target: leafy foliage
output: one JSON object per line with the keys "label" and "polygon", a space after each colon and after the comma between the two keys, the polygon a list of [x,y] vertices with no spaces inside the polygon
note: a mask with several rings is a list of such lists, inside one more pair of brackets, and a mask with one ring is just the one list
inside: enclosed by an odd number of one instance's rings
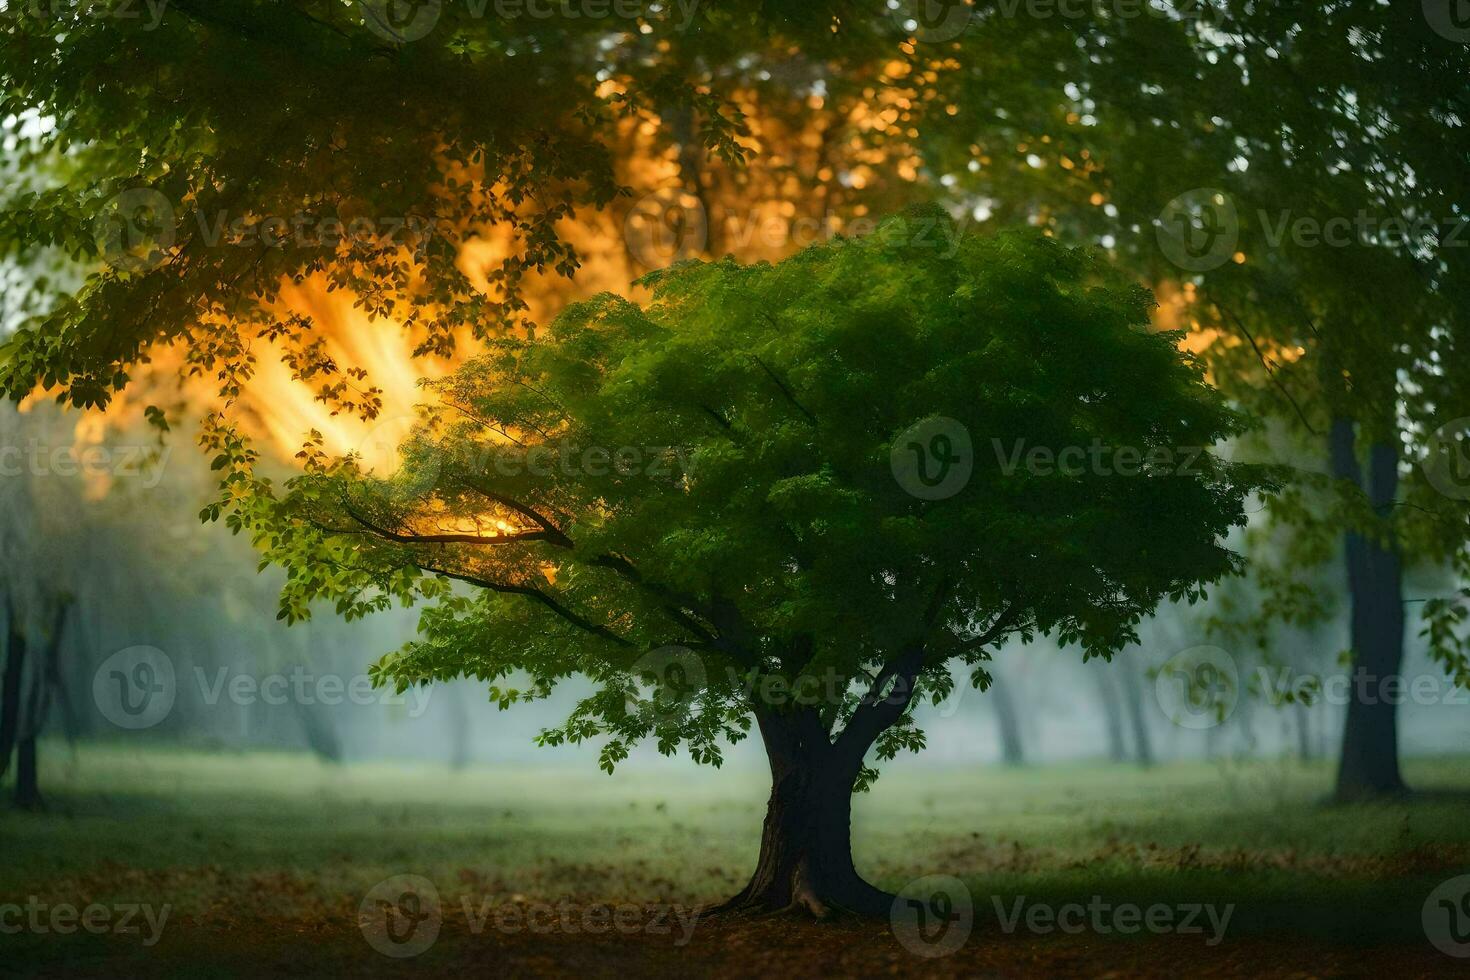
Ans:
{"label": "leafy foliage", "polygon": [[[943,698],[958,660],[984,685],[987,647],[1009,634],[1051,633],[1102,656],[1134,637],[1134,624],[1164,599],[1192,600],[1240,562],[1222,543],[1263,474],[1205,451],[1240,426],[1172,335],[1147,329],[1151,295],[1111,273],[1095,256],[1035,236],[962,236],[937,208],[887,220],[872,235],[814,246],[776,265],[689,261],[647,277],[655,298],[647,308],[608,294],[570,308],[534,338],[501,338],[457,373],[437,383],[391,479],[308,451],[305,473],[278,495],[227,426],[210,434],[228,490],[207,512],[253,534],[267,559],[288,569],[282,616],[303,616],[312,600],[331,599],[346,616],[427,598],[418,640],[376,665],[378,680],[403,686],[466,675],[490,682],[501,706],[546,695],[561,678],[582,673],[599,684],[546,743],[610,735],[602,765],[611,769],[635,740],[652,737],[665,753],[685,742],[696,760],[719,763],[719,738],[740,739],[754,713],[815,706],[824,731],[834,733],[885,696],[898,709],[872,732],[881,759],[924,744],[906,716],[920,694]],[[949,499],[920,500],[896,480],[891,451],[915,424],[940,417],[963,427],[977,447],[969,482]],[[1144,462],[1137,472],[1105,465],[1055,471],[1005,465],[1013,446],[1134,448]],[[641,695],[637,681],[647,673],[663,681],[652,698]],[[686,683],[669,684],[673,661]]]}

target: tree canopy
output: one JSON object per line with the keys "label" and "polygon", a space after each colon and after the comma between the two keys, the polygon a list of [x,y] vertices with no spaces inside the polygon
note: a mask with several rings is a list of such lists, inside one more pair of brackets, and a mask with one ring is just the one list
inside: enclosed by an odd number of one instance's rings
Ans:
{"label": "tree canopy", "polygon": [[[288,568],[282,615],[303,616],[312,600],[329,599],[346,615],[428,598],[419,638],[377,665],[381,678],[402,686],[468,674],[494,683],[501,705],[544,694],[573,672],[600,685],[546,741],[611,735],[603,757],[609,767],[638,739],[654,735],[666,752],[685,740],[698,760],[719,762],[721,737],[740,739],[753,712],[794,710],[793,704],[762,704],[761,685],[774,678],[783,690],[836,691],[809,704],[825,732],[863,752],[885,730],[884,755],[923,741],[904,721],[918,690],[942,698],[951,684],[947,663],[962,660],[983,685],[988,647],[1007,635],[1050,632],[1103,656],[1133,637],[1134,624],[1164,599],[1189,599],[1240,564],[1222,539],[1244,520],[1243,499],[1262,474],[1207,451],[1240,426],[1173,335],[1148,330],[1149,292],[1112,274],[1097,256],[1037,237],[961,235],[938,209],[888,220],[871,235],[813,246],[780,264],[688,261],[647,277],[655,297],[647,309],[609,294],[570,308],[534,338],[500,338],[451,377],[427,386],[433,397],[391,478],[308,451],[307,471],[278,492],[226,428],[213,433],[228,491],[208,512],[255,536],[268,559]],[[677,697],[633,698],[636,678],[671,657],[698,682]],[[941,455],[965,476],[937,496],[910,477],[907,453]],[[1039,465],[1033,451],[1085,447],[1094,461]],[[518,671],[532,678],[525,690],[506,683]]]}

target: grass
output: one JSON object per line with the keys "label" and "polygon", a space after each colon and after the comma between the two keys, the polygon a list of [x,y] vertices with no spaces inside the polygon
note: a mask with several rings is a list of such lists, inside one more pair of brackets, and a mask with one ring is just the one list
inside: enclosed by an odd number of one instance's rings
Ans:
{"label": "grass", "polygon": [[[695,770],[676,764],[651,765],[609,777],[588,768],[483,768],[454,772],[433,764],[324,765],[307,756],[88,745],[74,752],[53,744],[42,757],[49,811],[38,815],[0,809],[0,904],[36,897],[45,903],[169,903],[175,926],[152,951],[112,936],[0,935],[25,953],[21,959],[0,958],[0,971],[21,962],[29,973],[107,971],[119,960],[150,966],[215,963],[223,973],[249,972],[230,944],[253,934],[253,951],[300,949],[312,949],[314,968],[336,961],[343,971],[361,972],[362,940],[352,927],[358,902],[375,883],[394,874],[419,874],[433,880],[446,904],[528,902],[697,904],[735,892],[753,864],[767,789],[762,772]],[[1095,763],[1033,769],[939,768],[900,761],[854,807],[856,862],[870,880],[894,891],[929,873],[958,875],[974,898],[977,936],[1000,936],[994,904],[1085,901],[1236,904],[1223,950],[1292,948],[1400,951],[1427,970],[1464,965],[1430,948],[1420,923],[1421,906],[1435,884],[1470,869],[1470,764],[1463,758],[1409,760],[1405,775],[1421,794],[1407,801],[1346,807],[1322,804],[1331,776],[1329,766],[1279,762],[1168,765],[1149,770]],[[1014,939],[1010,952],[1034,945],[1048,955],[1094,942],[1117,957],[1168,955],[1185,937],[1051,936]],[[435,954],[469,956],[479,939],[448,923]],[[561,939],[560,968],[586,949]],[[588,961],[594,972],[616,962],[605,949]],[[900,955],[900,970],[942,964]],[[668,950],[641,947],[640,970]],[[1342,963],[1373,962],[1349,951]],[[380,957],[373,969],[403,964]]]}

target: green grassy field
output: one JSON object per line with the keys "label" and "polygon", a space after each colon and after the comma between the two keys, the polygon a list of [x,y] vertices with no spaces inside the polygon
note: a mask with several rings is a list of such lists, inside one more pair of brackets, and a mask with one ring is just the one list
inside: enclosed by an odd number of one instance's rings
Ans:
{"label": "green grassy field", "polygon": [[[136,937],[27,931],[1,937],[0,972],[108,974],[120,962],[153,972],[252,973],[256,954],[283,970],[400,971],[407,964],[479,963],[486,943],[509,942],[531,972],[557,972],[585,955],[593,972],[653,967],[670,950],[650,939],[624,944],[644,959],[624,968],[605,939],[596,953],[564,936],[540,937],[547,963],[525,937],[488,937],[454,911],[510,903],[647,903],[694,905],[735,892],[753,864],[766,792],[763,774],[668,766],[608,775],[575,768],[479,768],[455,772],[434,764],[323,765],[308,757],[91,746],[76,752],[53,744],[42,758],[49,809],[39,815],[0,809],[0,903],[168,903],[170,918],[157,945],[144,948]],[[851,974],[962,967],[992,944],[1005,956],[1082,949],[1125,960],[1166,965],[1177,955],[1193,956],[1227,976],[1251,950],[1320,950],[1318,972],[1370,965],[1386,955],[1425,975],[1466,966],[1429,946],[1419,918],[1425,899],[1437,884],[1470,868],[1470,762],[1462,758],[1409,761],[1405,773],[1420,794],[1411,801],[1347,807],[1324,806],[1330,767],[1277,762],[1170,765],[1147,771],[1096,763],[1020,770],[938,768],[899,761],[855,807],[856,862],[869,879],[895,892],[922,875],[955,874],[973,896],[976,927],[963,955],[936,961],[909,956],[889,938]],[[1094,894],[1110,902],[1235,904],[1226,937],[1217,947],[1181,936],[1006,936],[994,904],[1087,902]],[[357,905],[375,882],[400,873],[425,876],[436,885],[445,906],[445,936],[422,959],[399,961],[375,955],[355,930]],[[757,941],[720,926],[690,949]]]}

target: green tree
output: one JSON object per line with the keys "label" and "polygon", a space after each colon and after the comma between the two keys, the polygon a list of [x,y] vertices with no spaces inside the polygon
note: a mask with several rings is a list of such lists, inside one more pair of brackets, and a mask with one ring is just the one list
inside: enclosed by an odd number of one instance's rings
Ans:
{"label": "green tree", "polygon": [[[1296,477],[1269,505],[1267,542],[1284,538],[1294,545],[1284,575],[1252,560],[1271,596],[1261,614],[1299,623],[1331,611],[1311,588],[1322,562],[1339,562],[1346,573],[1353,679],[1336,792],[1344,800],[1401,792],[1395,704],[1379,687],[1401,670],[1411,607],[1403,587],[1405,565],[1421,564],[1470,575],[1470,527],[1465,474],[1454,469],[1470,428],[1468,375],[1449,367],[1464,358],[1467,264],[1467,104],[1464,85],[1470,47],[1446,33],[1430,4],[1266,4],[1219,0],[1176,4],[1172,16],[1110,17],[1096,11],[1050,31],[1003,17],[978,17],[971,30],[940,49],[960,67],[945,74],[933,105],[961,106],[953,130],[933,120],[920,123],[932,167],[955,175],[955,189],[996,199],[998,217],[1026,217],[1068,241],[1102,242],[1149,282],[1170,283],[1187,302],[1180,311],[1213,337],[1205,355],[1213,378],[1239,407],[1281,430]],[[1450,592],[1418,607],[1435,657],[1455,682],[1470,682],[1463,597]],[[996,83],[996,57],[1028,80],[1024,92]]]}
{"label": "green tree", "polygon": [[[773,785],[756,873],[729,906],[887,912],[892,898],[860,879],[850,858],[850,798],[877,774],[869,764],[925,745],[910,711],[951,691],[950,662],[965,664],[983,689],[990,649],[1008,636],[1050,634],[1092,656],[1110,656],[1160,601],[1193,599],[1240,564],[1223,543],[1261,473],[1204,452],[1240,425],[1172,335],[1147,330],[1151,294],[1115,276],[1093,256],[1035,236],[962,237],[938,210],[888,220],[869,236],[816,245],[777,265],[686,262],[646,277],[655,297],[647,309],[608,294],[569,308],[534,339],[500,339],[453,376],[437,382],[396,474],[383,480],[309,450],[306,473],[280,488],[256,474],[254,454],[223,424],[210,434],[228,490],[207,512],[246,532],[288,573],[280,615],[294,620],[322,599],[348,617],[425,599],[419,638],[375,665],[375,677],[399,688],[467,675],[487,682],[501,707],[546,695],[560,679],[580,673],[598,686],[543,743],[604,739],[600,762],[610,771],[640,739],[718,766],[724,741],[740,741],[755,720],[770,762]],[[1039,466],[1032,452],[1093,451],[1089,466]]]}

